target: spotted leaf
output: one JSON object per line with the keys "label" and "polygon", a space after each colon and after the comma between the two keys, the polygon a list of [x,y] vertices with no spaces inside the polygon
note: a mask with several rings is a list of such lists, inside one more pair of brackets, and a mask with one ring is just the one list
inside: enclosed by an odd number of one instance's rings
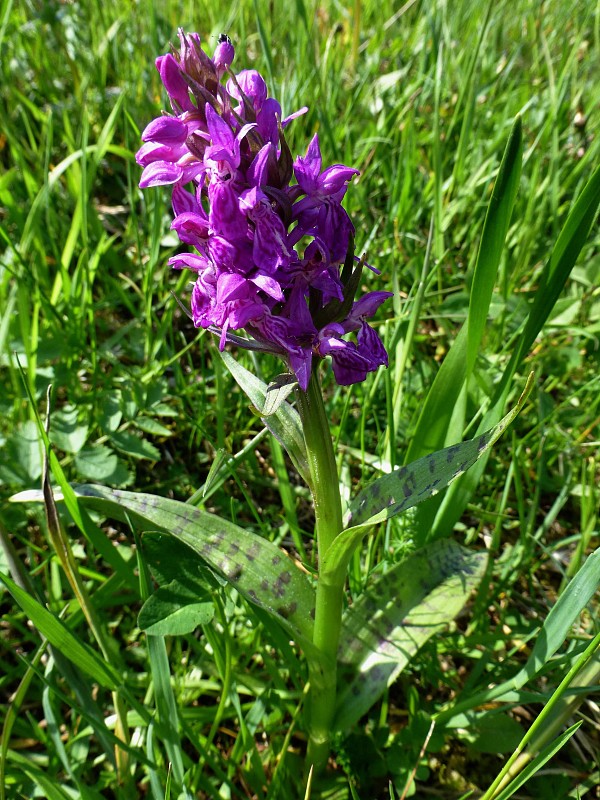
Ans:
{"label": "spotted leaf", "polygon": [[426,641],[445,627],[460,611],[483,575],[487,558],[487,553],[474,553],[450,540],[439,540],[411,555],[383,575],[345,611],[338,655],[340,692],[338,697],[335,727],[339,730],[346,730],[368,711]]}
{"label": "spotted leaf", "polygon": [[494,427],[473,439],[453,445],[416,461],[376,480],[359,493],[350,505],[346,520],[346,528],[334,541],[325,555],[322,573],[336,575],[337,579],[344,575],[352,553],[370,527],[393,516],[404,512],[436,494],[461,475],[489,450],[520,411],[532,387],[534,377],[531,373],[524,391],[515,407]]}
{"label": "spotted leaf", "polygon": [[[312,636],[315,595],[310,579],[289,556],[272,543],[226,520],[185,503],[148,494],[119,491],[96,485],[81,485],[73,488],[77,497],[85,506],[93,508],[110,517],[124,521],[129,520],[141,529],[164,531],[184,543],[204,559],[210,567],[225,578],[248,600],[264,609],[277,619],[308,653],[313,651]],[[41,501],[41,492],[24,492],[11,499],[18,501]],[[56,500],[62,499],[62,494],[55,492]]]}

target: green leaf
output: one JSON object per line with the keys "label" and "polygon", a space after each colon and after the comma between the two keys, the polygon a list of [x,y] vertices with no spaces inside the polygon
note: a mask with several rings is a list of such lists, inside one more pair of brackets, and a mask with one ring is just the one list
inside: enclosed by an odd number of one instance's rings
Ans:
{"label": "green leaf", "polygon": [[491,196],[486,215],[472,283],[467,326],[468,330],[466,375],[471,373],[479,352],[488,318],[488,313],[500,261],[517,193],[521,173],[522,153],[522,126],[520,117],[517,117],[513,125]]}
{"label": "green leaf", "polygon": [[132,481],[133,475],[125,466],[111,449],[102,445],[83,448],[75,457],[75,463],[79,475],[92,481],[104,481],[119,486],[123,486]]}
{"label": "green leaf", "polygon": [[265,402],[261,412],[261,417],[268,417],[276,413],[282,404],[293,391],[298,382],[294,374],[283,373],[271,381],[267,387]]}
{"label": "green leaf", "polygon": [[468,743],[469,748],[478,752],[494,754],[511,752],[518,746],[525,731],[515,719],[504,712],[497,713],[488,713],[478,719],[474,724],[469,726],[463,733],[459,732],[459,737]]}
{"label": "green leaf", "polygon": [[50,437],[52,442],[63,451],[75,454],[79,452],[86,442],[89,430],[88,426],[79,422],[77,408],[71,405],[67,405],[51,416],[50,429]]}
{"label": "green leaf", "polygon": [[420,459],[411,464],[374,481],[357,495],[350,505],[346,519],[347,527],[333,542],[324,557],[322,573],[336,573],[338,577],[345,571],[353,551],[370,527],[397,514],[404,512],[436,494],[472,466],[485,452],[489,450],[520,411],[532,387],[534,375],[530,375],[526,386],[516,406],[493,428],[478,437],[449,447]]}
{"label": "green leaf", "polygon": [[582,719],[569,728],[540,752],[533,761],[503,789],[499,794],[495,795],[494,800],[507,800],[548,762],[568,741],[577,731],[583,723]]}
{"label": "green leaf", "polygon": [[571,628],[583,610],[597,592],[600,581],[600,547],[587,558],[581,568],[562,593],[548,615],[541,629],[536,637],[533,649],[524,667],[512,678],[491,688],[487,688],[458,703],[454,706],[443,710],[436,716],[439,725],[463,712],[487,703],[499,700],[508,702],[513,692],[520,689],[540,671],[549,661],[563,643],[571,631]]}
{"label": "green leaf", "polygon": [[600,204],[600,165],[594,172],[575,203],[558,238],[550,258],[543,271],[538,282],[538,287],[527,320],[524,332],[517,342],[517,346],[510,363],[516,366],[531,347],[555,305],[573,268],[593,224]]}
{"label": "green leaf", "polygon": [[144,432],[153,435],[164,437],[169,437],[173,435],[173,431],[162,424],[152,417],[144,416],[138,416],[134,421],[135,426]]}
{"label": "green leaf", "polygon": [[[310,475],[302,426],[299,415],[295,409],[286,402],[282,402],[274,414],[261,418],[264,424],[286,450],[299,474],[307,484],[310,484]],[[265,383],[243,367],[226,351],[219,353],[233,377],[257,410],[264,408],[268,388]]]}
{"label": "green leaf", "polygon": [[[531,304],[523,334],[517,339],[515,349],[497,386],[489,409],[478,430],[495,423],[500,417],[513,377],[553,310],[588,236],[600,203],[600,167],[598,167],[574,204],[559,236],[550,258],[541,274],[535,296]],[[453,528],[473,494],[484,469],[484,459],[481,464],[481,471],[479,465],[451,488],[435,520],[424,520],[433,537]]]}
{"label": "green leaf", "polygon": [[193,550],[188,546],[168,535],[160,533],[146,533],[142,539],[142,551],[146,564],[149,568],[153,578],[159,586],[164,586],[176,580],[190,588],[195,588],[200,593],[210,588],[215,588],[220,585],[213,572],[206,566],[206,562]]}
{"label": "green leaf", "polygon": [[534,676],[550,659],[554,655],[570,633],[572,626],[588,603],[597,592],[600,584],[600,547],[586,559],[584,564],[564,590],[546,618],[540,633],[536,637],[534,647],[522,671],[525,676],[521,684],[519,677],[515,678],[515,682],[522,686],[526,680]]}
{"label": "green leaf", "polygon": [[115,447],[131,457],[139,459],[145,459],[153,461],[160,461],[160,451],[152,444],[131,433],[124,431],[116,431],[110,435],[110,441]]}
{"label": "green leaf", "polygon": [[[305,650],[311,650],[315,594],[309,577],[276,545],[226,520],[182,502],[147,494],[113,490],[97,485],[68,487],[81,504],[95,509],[106,515],[126,522],[130,519],[143,530],[163,530],[192,549],[229,582],[248,600],[269,612],[295,637]],[[16,496],[13,500],[38,502],[43,499],[40,492],[26,492]],[[62,493],[56,493],[56,500],[62,499]]]}
{"label": "green leaf", "polygon": [[199,626],[207,623],[214,617],[214,605],[206,591],[202,595],[193,591],[186,585],[174,579],[170,584],[160,587],[148,599],[144,604],[138,616],[138,626],[149,635],[184,635],[190,633]]}
{"label": "green leaf", "polygon": [[90,675],[98,684],[115,691],[121,684],[121,677],[113,668],[73,634],[62,621],[55,616],[15,583],[7,576],[0,572],[0,578],[21,608],[42,635],[55,647],[78,667]]}
{"label": "green leaf", "polygon": [[100,428],[106,433],[112,433],[117,430],[121,422],[123,415],[120,407],[121,399],[120,391],[112,395],[104,395],[100,398],[99,409],[100,415],[98,421]]}
{"label": "green leaf", "polygon": [[369,587],[345,613],[338,654],[340,686],[335,723],[336,729],[346,730],[366,713],[430,637],[443,629],[460,611],[483,575],[487,559],[487,553],[473,553],[449,540],[441,540],[423,548],[392,568]]}
{"label": "green leaf", "polygon": [[37,483],[42,473],[42,454],[37,427],[33,420],[28,420],[24,425],[8,438],[4,447],[4,463],[0,463],[0,480],[19,485],[29,485]]}

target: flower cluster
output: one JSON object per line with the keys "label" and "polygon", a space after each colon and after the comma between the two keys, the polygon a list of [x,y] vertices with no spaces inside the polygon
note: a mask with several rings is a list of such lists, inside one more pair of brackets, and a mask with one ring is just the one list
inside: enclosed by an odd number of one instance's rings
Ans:
{"label": "flower cluster", "polygon": [[[219,333],[221,350],[228,340],[246,341],[229,333],[243,328],[253,338],[245,343],[282,356],[306,391],[314,358],[331,357],[336,381],[344,386],[364,380],[367,373],[387,364],[387,353],[378,335],[366,322],[390,293],[373,291],[354,301],[363,265],[354,258],[354,228],[341,203],[350,180],[359,171],[339,164],[323,169],[318,136],[312,139],[305,155],[293,161],[283,131],[306,107],[283,119],[280,104],[268,95],[264,79],[254,69],[233,74],[234,49],[228,37],[221,35],[212,59],[202,50],[198,34],[179,32],[180,50],[157,58],[156,65],[174,111],[157,118],[145,128],[136,161],[144,167],[139,187],[172,185],[173,227],[182,242],[196,250],[169,259],[173,267],[191,269],[197,274],[190,303],[194,324]],[[344,338],[356,331],[355,342]]]}

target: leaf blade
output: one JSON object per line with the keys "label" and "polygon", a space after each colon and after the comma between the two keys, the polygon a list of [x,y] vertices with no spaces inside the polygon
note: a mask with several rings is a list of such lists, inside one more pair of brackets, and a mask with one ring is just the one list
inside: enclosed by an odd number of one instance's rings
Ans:
{"label": "leaf blade", "polygon": [[440,540],[421,549],[393,568],[370,587],[345,613],[338,655],[341,674],[345,673],[344,686],[338,698],[335,727],[341,730],[355,723],[375,703],[386,687],[390,685],[422,645],[456,616],[483,575],[487,558],[486,553],[473,553],[449,540]]}

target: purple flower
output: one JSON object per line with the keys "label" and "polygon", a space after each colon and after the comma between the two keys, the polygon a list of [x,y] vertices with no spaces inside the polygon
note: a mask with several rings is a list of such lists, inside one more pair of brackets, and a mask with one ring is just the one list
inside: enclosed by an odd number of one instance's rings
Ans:
{"label": "purple flower", "polygon": [[293,161],[283,131],[289,122],[306,111],[305,107],[284,118],[279,101],[269,97],[266,82],[256,70],[230,71],[236,53],[229,38],[221,34],[212,59],[202,50],[198,34],[179,32],[179,49],[155,60],[173,111],[160,117],[146,127],[136,159],[143,169],[139,187],[171,185],[174,216],[172,227],[183,244],[195,250],[177,254],[168,261],[175,269],[189,269],[197,275],[190,302],[194,324],[218,333],[222,349],[233,331],[245,330],[260,349],[280,355],[295,374],[302,389],[306,390],[315,359],[331,358],[336,381],[344,386],[364,380],[368,373],[387,363],[387,353],[378,334],[367,322],[391,293],[371,292],[355,301],[362,265],[353,256],[354,226],[341,204],[356,169],[339,164],[324,168],[317,134],[304,155]]}

